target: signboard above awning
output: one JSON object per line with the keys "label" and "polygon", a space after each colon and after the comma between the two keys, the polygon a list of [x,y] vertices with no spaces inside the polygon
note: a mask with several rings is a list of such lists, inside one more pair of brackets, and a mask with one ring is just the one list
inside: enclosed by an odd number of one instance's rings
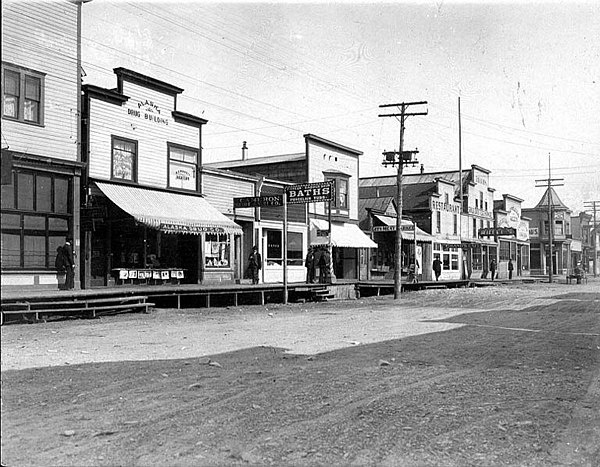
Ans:
{"label": "signboard above awning", "polygon": [[[336,247],[357,248],[378,248],[377,243],[373,242],[356,224],[344,223],[332,223],[331,228],[331,244]],[[311,219],[311,245],[327,244],[329,240],[327,236],[322,236],[318,233],[328,231],[329,225],[328,221],[321,219]]]}
{"label": "signboard above awning", "polygon": [[[394,217],[382,215],[373,215],[382,225],[373,226],[372,231],[375,232],[384,232],[388,231],[395,232],[397,219]],[[401,236],[403,240],[414,240],[414,224],[410,221],[402,218],[401,225]],[[434,237],[421,229],[417,225],[417,241],[424,242],[433,242]]]}
{"label": "signboard above awning", "polygon": [[177,233],[198,234],[206,232],[242,234],[242,230],[240,226],[228,218],[211,205],[203,197],[148,189],[134,186],[129,186],[99,182],[96,182],[97,187],[115,204],[124,211],[131,215],[136,221],[166,233]]}
{"label": "signboard above awning", "polygon": [[289,186],[284,187],[287,194],[287,204],[304,204],[323,201],[328,201],[332,199],[333,187],[333,180],[324,182],[308,183]]}

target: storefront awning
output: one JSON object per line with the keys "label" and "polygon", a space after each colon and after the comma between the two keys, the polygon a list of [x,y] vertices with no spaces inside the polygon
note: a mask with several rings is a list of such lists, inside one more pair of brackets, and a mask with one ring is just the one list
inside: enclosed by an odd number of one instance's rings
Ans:
{"label": "storefront awning", "polygon": [[[378,226],[373,226],[373,232],[396,231],[396,218],[394,217],[382,215],[373,215],[382,225]],[[414,224],[410,221],[402,218],[401,225],[401,236],[403,240],[414,240]],[[416,230],[416,235],[417,241],[424,242],[433,242],[434,237],[421,229],[417,225]]]}
{"label": "storefront awning", "polygon": [[[379,246],[374,242],[364,233],[360,229],[356,224],[344,223],[332,223],[331,228],[331,246],[351,248],[376,248]],[[311,245],[328,244],[328,236],[329,222],[321,219],[311,219]]]}
{"label": "storefront awning", "polygon": [[239,234],[243,233],[241,227],[228,218],[211,205],[203,197],[154,190],[138,187],[96,182],[97,187],[115,204],[133,217],[136,221],[166,233],[176,233],[199,234],[203,232],[217,232]]}

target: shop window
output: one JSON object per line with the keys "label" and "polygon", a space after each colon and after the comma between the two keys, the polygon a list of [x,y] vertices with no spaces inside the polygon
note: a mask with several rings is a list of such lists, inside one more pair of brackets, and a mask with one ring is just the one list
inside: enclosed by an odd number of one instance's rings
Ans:
{"label": "shop window", "polygon": [[57,245],[63,245],[69,233],[69,227],[72,221],[72,212],[68,198],[72,190],[72,183],[68,178],[57,175],[23,170],[13,174],[13,184],[3,186],[2,194],[3,198],[1,218],[2,248],[2,269],[54,269],[54,261]]}
{"label": "shop window", "polygon": [[288,266],[303,266],[303,235],[300,233],[292,232],[288,232],[287,239],[287,262]]}
{"label": "shop window", "polygon": [[44,74],[13,66],[3,64],[2,69],[3,96],[2,113],[3,118],[29,123],[39,124],[43,124],[43,112]]}
{"label": "shop window", "polygon": [[511,258],[510,253],[510,242],[500,240],[499,245],[500,250],[499,251],[499,257],[500,261],[507,261]]}
{"label": "shop window", "polygon": [[135,182],[137,181],[137,166],[138,148],[137,141],[129,140],[112,136],[112,153],[111,178],[114,179],[125,180]]}
{"label": "shop window", "polygon": [[278,230],[265,230],[267,244],[266,259],[266,265],[283,265],[283,251],[282,232]]}
{"label": "shop window", "polygon": [[168,157],[169,173],[168,184],[170,188],[175,188],[194,191],[198,190],[197,181],[198,153],[196,149],[180,146],[168,143]]}
{"label": "shop window", "polygon": [[205,234],[205,267],[210,268],[227,268],[231,267],[230,262],[230,235],[226,234]]}

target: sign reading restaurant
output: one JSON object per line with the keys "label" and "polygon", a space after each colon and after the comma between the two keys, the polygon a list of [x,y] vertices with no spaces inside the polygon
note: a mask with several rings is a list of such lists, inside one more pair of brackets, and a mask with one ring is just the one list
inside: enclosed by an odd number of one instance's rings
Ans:
{"label": "sign reading restaurant", "polygon": [[430,202],[432,211],[433,210],[442,211],[447,211],[459,213],[460,211],[460,206],[456,204],[447,203],[435,200],[432,199]]}
{"label": "sign reading restaurant", "polygon": [[332,199],[333,187],[333,181],[325,181],[327,182],[307,183],[284,187],[287,194],[287,204],[302,204],[323,201],[328,201]]}
{"label": "sign reading restaurant", "polygon": [[169,126],[169,119],[161,115],[161,109],[152,101],[146,99],[137,103],[137,108],[128,108],[127,111],[128,115],[149,121]]}

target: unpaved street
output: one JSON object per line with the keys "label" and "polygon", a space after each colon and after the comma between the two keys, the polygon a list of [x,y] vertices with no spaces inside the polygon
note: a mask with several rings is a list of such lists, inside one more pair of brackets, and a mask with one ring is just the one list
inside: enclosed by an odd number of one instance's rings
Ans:
{"label": "unpaved street", "polygon": [[599,465],[598,440],[600,436],[600,293],[597,282],[584,286],[536,284],[407,293],[399,303],[389,297],[345,302],[220,309],[166,310],[82,320],[2,327],[2,460],[4,465],[285,465],[533,465]]}

